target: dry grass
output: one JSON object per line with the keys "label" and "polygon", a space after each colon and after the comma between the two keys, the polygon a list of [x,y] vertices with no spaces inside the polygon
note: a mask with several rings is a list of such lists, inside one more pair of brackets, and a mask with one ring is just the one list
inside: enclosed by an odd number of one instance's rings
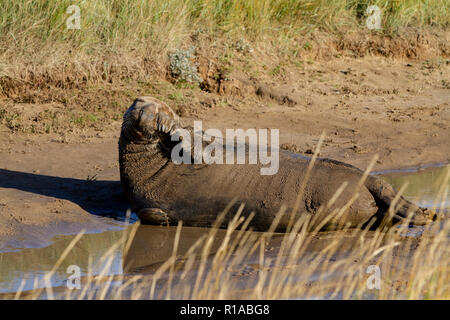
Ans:
{"label": "dry grass", "polygon": [[[328,59],[344,55],[361,56],[376,54],[390,57],[427,58],[449,56],[448,33],[450,7],[447,0],[427,1],[418,0],[398,1],[378,0],[369,2],[379,6],[383,11],[381,32],[368,30],[365,24],[368,1],[356,0],[322,1],[262,0],[162,0],[142,1],[138,0],[84,1],[78,3],[81,11],[81,30],[67,30],[66,21],[70,15],[65,11],[74,1],[17,0],[0,2],[0,121],[13,131],[40,133],[62,133],[73,128],[100,127],[121,116],[125,102],[143,92],[156,96],[173,94],[174,89],[160,88],[169,77],[168,56],[174,49],[196,47],[195,59],[205,58],[220,70],[240,66],[256,65],[253,73],[265,73],[264,64],[283,64],[288,70],[308,59]],[[16,103],[33,104],[55,104],[63,110],[41,112],[29,119],[26,114],[10,109]],[[236,50],[237,44],[250,44],[253,50],[251,54]],[[88,119],[97,118],[97,124]],[[43,121],[36,124],[35,118]]]}
{"label": "dry grass", "polygon": [[[0,4],[0,58],[0,94],[7,97],[21,95],[20,87],[25,85],[29,88],[46,88],[50,86],[68,89],[78,88],[87,84],[139,81],[147,82],[150,74],[154,78],[165,74],[168,52],[180,47],[193,46],[204,48],[213,55],[219,52],[229,52],[236,41],[247,40],[264,52],[278,47],[281,53],[297,56],[299,49],[303,55],[319,50],[325,40],[323,34],[327,34],[332,40],[327,41],[339,50],[351,47],[347,42],[361,42],[371,34],[365,25],[366,11],[369,1],[358,0],[341,0],[337,1],[247,0],[232,1],[224,0],[164,0],[142,1],[137,0],[85,1],[79,3],[81,14],[81,30],[66,30],[66,21],[70,15],[65,11],[74,2],[68,1],[21,0],[17,1],[5,1]],[[397,1],[378,0],[370,2],[379,6],[382,11],[382,31],[373,33],[379,36],[401,34],[407,40],[396,44],[400,56],[407,54],[405,47],[435,46],[434,42],[441,36],[417,41],[417,34],[422,34],[422,30],[432,26],[436,30],[448,30],[450,6],[446,0],[424,1],[419,0]],[[375,48],[391,38],[387,37],[373,43],[374,48],[365,48],[366,52],[383,53]],[[350,32],[356,32],[361,35],[352,41],[345,36]],[[444,41],[436,47],[436,53],[447,50]],[[371,43],[365,43],[363,47],[370,47]],[[284,61],[287,57],[279,57]]]}
{"label": "dry grass", "polygon": [[[125,241],[114,244],[99,262],[105,266],[97,276],[88,273],[83,281],[81,290],[56,289],[56,296],[50,285],[23,295],[19,290],[15,298],[76,299],[254,299],[368,299],[446,299],[450,298],[448,237],[450,226],[450,221],[440,221],[420,235],[420,239],[402,236],[407,230],[403,228],[371,232],[364,230],[347,230],[335,233],[327,242],[326,246],[317,251],[311,251],[309,247],[317,235],[313,232],[307,232],[308,221],[298,221],[291,232],[286,234],[279,240],[276,255],[265,250],[271,243],[272,233],[257,234],[243,230],[235,231],[236,227],[246,223],[237,215],[227,228],[227,235],[216,252],[211,251],[211,246],[215,239],[217,229],[212,228],[206,237],[201,237],[191,250],[183,254],[178,254],[175,244],[172,256],[151,275],[140,275],[118,276],[108,275],[114,249],[131,241],[132,236]],[[371,264],[381,268],[381,290],[368,290],[367,283],[368,275],[366,271]],[[244,278],[246,270],[256,265],[258,269],[252,278]],[[44,278],[50,282],[52,271]],[[349,250],[349,238],[353,241]],[[181,229],[181,223],[177,231],[178,236]],[[130,233],[137,229],[136,224]]]}
{"label": "dry grass", "polygon": [[[319,232],[321,227],[311,228],[311,216],[304,215],[297,221],[293,221],[289,232],[283,235],[273,233],[281,215],[288,214],[282,207],[268,232],[258,233],[247,230],[252,214],[245,219],[241,216],[243,205],[238,210],[225,231],[218,228],[232,204],[218,216],[215,226],[197,240],[191,248],[184,252],[178,252],[182,227],[180,221],[175,236],[172,255],[150,273],[140,274],[109,275],[114,251],[121,247],[125,265],[134,237],[139,227],[138,222],[123,233],[123,238],[112,246],[97,263],[104,267],[99,275],[93,276],[90,270],[83,280],[81,291],[55,287],[56,295],[50,284],[52,274],[82,235],[75,237],[53,268],[44,278],[44,283],[35,283],[37,289],[23,295],[19,288],[14,298],[75,299],[299,299],[446,299],[450,298],[449,277],[450,258],[449,249],[450,220],[443,216],[414,235],[408,235],[411,231],[407,221],[403,226],[389,227],[389,217],[375,232],[364,229],[350,229],[343,225],[343,230],[326,234]],[[381,286],[380,290],[368,288],[367,268],[373,264],[381,269]],[[435,202],[434,209],[438,209],[448,197],[449,168]],[[331,213],[329,219],[338,218],[351,203]],[[389,215],[395,214],[395,200],[389,209]],[[327,205],[331,204],[339,195],[339,191]]]}

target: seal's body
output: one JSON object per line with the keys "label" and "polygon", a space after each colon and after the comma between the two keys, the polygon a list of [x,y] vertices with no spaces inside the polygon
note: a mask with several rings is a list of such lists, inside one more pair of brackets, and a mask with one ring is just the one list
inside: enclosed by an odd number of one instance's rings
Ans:
{"label": "seal's body", "polygon": [[[260,165],[250,164],[229,165],[213,164],[175,164],[170,157],[172,149],[177,142],[171,141],[171,135],[181,126],[178,117],[166,104],[152,97],[142,97],[135,100],[125,114],[119,144],[120,169],[121,181],[132,208],[144,223],[155,224],[176,224],[180,220],[187,226],[211,226],[227,205],[234,201],[237,206],[245,202],[244,216],[255,213],[250,225],[259,230],[267,230],[283,204],[287,208],[278,225],[277,230],[283,231],[291,220],[290,216],[295,203],[310,160],[285,151],[280,151],[279,170],[275,175],[260,175]],[[396,194],[390,185],[377,177],[369,176],[363,181],[363,172],[353,166],[329,159],[319,159],[314,165],[295,214],[294,220],[305,214],[310,214],[315,225],[319,225],[332,212],[336,212],[347,204],[357,192],[357,196],[337,219],[331,219],[323,226],[327,228],[346,225],[353,227],[362,226],[370,221],[372,217],[383,218]],[[410,212],[413,224],[425,224],[428,220],[424,210],[400,197],[393,221],[404,220]],[[224,220],[225,225],[235,211],[233,207]],[[341,188],[341,194],[330,202],[336,192]]]}

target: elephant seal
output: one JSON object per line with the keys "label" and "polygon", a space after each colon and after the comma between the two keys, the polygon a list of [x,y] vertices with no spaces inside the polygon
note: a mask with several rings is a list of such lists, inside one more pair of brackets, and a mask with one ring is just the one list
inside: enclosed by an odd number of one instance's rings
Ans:
{"label": "elephant seal", "polygon": [[[119,155],[121,183],[134,211],[143,223],[152,224],[177,224],[180,219],[186,226],[211,226],[226,206],[236,199],[235,204],[223,221],[225,225],[231,218],[232,211],[242,203],[246,203],[242,215],[247,217],[251,212],[255,213],[250,225],[254,230],[267,231],[283,204],[288,206],[286,212],[279,220],[277,231],[285,231],[291,220],[290,216],[295,202],[300,204],[293,217],[296,219],[305,214],[310,214],[318,226],[332,210],[344,206],[358,190],[358,197],[339,218],[339,222],[330,220],[323,229],[333,229],[346,224],[351,227],[362,226],[374,217],[383,218],[396,194],[391,185],[379,178],[369,175],[363,183],[359,183],[363,175],[362,171],[350,165],[329,159],[318,159],[314,165],[300,201],[296,200],[310,160],[282,150],[279,151],[279,171],[273,175],[260,175],[260,164],[225,165],[219,164],[175,164],[171,159],[171,152],[177,142],[172,141],[171,137],[178,128],[183,128],[177,115],[169,106],[153,97],[138,97],[124,114],[119,144]],[[409,213],[413,212],[412,223],[419,225],[427,223],[429,219],[427,211],[400,197],[392,222],[404,221]],[[318,209],[325,206],[345,180],[348,184],[327,211]]]}

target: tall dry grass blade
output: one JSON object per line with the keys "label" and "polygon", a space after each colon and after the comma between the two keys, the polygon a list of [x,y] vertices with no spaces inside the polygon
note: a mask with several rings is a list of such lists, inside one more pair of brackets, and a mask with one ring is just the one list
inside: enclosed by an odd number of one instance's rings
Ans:
{"label": "tall dry grass blade", "polygon": [[[179,221],[177,226],[172,253],[174,260],[176,260],[177,256],[178,248],[182,226],[182,221]],[[169,276],[167,287],[167,291],[166,300],[169,300],[171,296],[171,289],[174,273],[174,265],[173,263],[170,267]]]}
{"label": "tall dry grass blade", "polygon": [[308,166],[304,177],[301,184],[290,216],[286,231],[289,232],[291,227],[294,222],[295,216],[298,211],[300,204],[302,198],[304,193],[305,188],[310,176],[314,165],[316,160],[317,160],[323,141],[325,137],[325,132],[323,132],[320,137],[317,145],[315,149],[312,157],[308,164]]}
{"label": "tall dry grass blade", "polygon": [[175,261],[176,259],[172,256],[162,264],[154,274],[152,277],[152,283],[150,288],[150,292],[149,299],[152,300],[155,298],[155,292],[156,284],[158,280],[171,266]]}
{"label": "tall dry grass blade", "polygon": [[87,283],[85,284],[83,289],[78,298],[78,300],[82,300],[84,298],[88,291],[91,286],[91,284],[93,280],[93,260],[92,255],[89,255],[88,258],[87,278]]}
{"label": "tall dry grass blade", "polygon": [[[63,261],[72,249],[85,233],[85,230],[83,229],[75,236],[66,248],[58,259],[57,261],[52,268],[48,273],[44,275],[44,283],[46,286],[47,296],[49,300],[53,299],[53,292],[51,282],[51,278],[56,271],[60,266]],[[33,295],[33,299],[37,299],[41,294],[44,288],[42,288],[38,290],[37,289],[35,295]]]}
{"label": "tall dry grass blade", "polygon": [[27,280],[27,276],[24,276],[14,296],[14,300],[18,300],[20,297],[23,289],[25,285]]}

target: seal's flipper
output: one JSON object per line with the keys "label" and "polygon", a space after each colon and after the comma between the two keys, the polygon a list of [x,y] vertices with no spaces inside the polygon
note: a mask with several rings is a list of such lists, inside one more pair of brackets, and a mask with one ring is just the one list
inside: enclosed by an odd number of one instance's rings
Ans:
{"label": "seal's flipper", "polygon": [[[392,219],[394,223],[407,221],[409,216],[410,218],[409,223],[413,225],[424,225],[432,221],[434,215],[432,211],[427,209],[422,208],[402,197],[401,196],[395,204],[395,211]],[[388,208],[392,205],[397,193],[390,184],[377,177],[369,176],[365,185],[372,194],[379,207],[382,214],[378,213],[379,218],[388,214]]]}
{"label": "seal's flipper", "polygon": [[170,224],[170,220],[168,216],[165,212],[158,208],[143,208],[136,213],[143,224],[158,225],[168,225]]}

